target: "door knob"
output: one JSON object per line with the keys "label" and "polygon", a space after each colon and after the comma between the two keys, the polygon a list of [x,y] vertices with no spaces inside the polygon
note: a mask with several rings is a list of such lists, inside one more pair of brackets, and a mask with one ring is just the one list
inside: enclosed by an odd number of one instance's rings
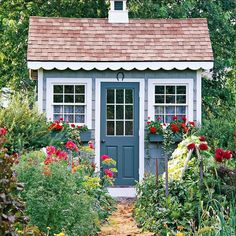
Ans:
{"label": "door knob", "polygon": [[103,138],[101,141],[101,143],[105,143],[106,142]]}

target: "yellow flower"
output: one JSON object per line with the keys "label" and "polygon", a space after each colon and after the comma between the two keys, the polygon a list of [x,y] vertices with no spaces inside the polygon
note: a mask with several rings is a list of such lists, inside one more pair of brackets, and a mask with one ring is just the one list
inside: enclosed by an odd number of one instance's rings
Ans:
{"label": "yellow flower", "polygon": [[55,236],[64,236],[66,235],[62,232],[58,234],[55,234]]}
{"label": "yellow flower", "polygon": [[180,232],[179,232],[175,235],[178,236],[184,236],[184,234]]}
{"label": "yellow flower", "polygon": [[177,229],[181,231],[182,230],[185,228],[182,226],[177,226]]}

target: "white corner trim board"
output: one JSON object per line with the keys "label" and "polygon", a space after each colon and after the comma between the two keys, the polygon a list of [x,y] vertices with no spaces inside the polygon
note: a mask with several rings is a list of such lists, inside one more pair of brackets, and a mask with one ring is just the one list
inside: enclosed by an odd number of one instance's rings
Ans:
{"label": "white corner trim board", "polygon": [[170,70],[174,69],[181,70],[189,69],[193,70],[197,70],[201,69],[208,70],[213,68],[213,62],[206,62],[202,61],[198,62],[146,62],[72,62],[40,61],[28,61],[28,68],[33,70],[37,70],[41,68],[47,70],[54,70],[52,69],[64,70],[69,69],[74,70],[78,70],[83,69],[88,71],[95,69],[102,71],[107,69],[114,70],[118,70],[123,69],[129,71],[135,69],[140,70],[144,70],[148,69],[153,70],[160,70],[158,69]]}

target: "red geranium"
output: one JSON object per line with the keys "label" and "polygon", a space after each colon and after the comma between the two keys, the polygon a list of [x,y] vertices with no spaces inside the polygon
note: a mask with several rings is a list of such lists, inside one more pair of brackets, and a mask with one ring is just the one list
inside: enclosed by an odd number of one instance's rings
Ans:
{"label": "red geranium", "polygon": [[189,122],[190,126],[195,127],[195,122]]}
{"label": "red geranium", "polygon": [[229,160],[232,156],[232,152],[229,150],[227,150],[223,152],[223,158]]}
{"label": "red geranium", "polygon": [[219,148],[218,147],[215,151],[215,155],[216,154],[223,156],[223,151],[224,153],[223,149]]}
{"label": "red geranium", "polygon": [[110,178],[113,178],[113,172],[109,169],[105,169],[104,172],[105,175]]}
{"label": "red geranium", "polygon": [[201,142],[207,141],[206,140],[205,136],[200,136],[199,139]]}
{"label": "red geranium", "polygon": [[66,148],[72,150],[76,151],[77,153],[79,151],[77,145],[72,141],[67,141],[67,143],[65,145]]}
{"label": "red geranium", "polygon": [[47,146],[46,148],[46,152],[48,155],[52,155],[56,153],[56,148],[53,146]]}
{"label": "red geranium", "polygon": [[188,143],[188,147],[187,145],[188,150],[191,150],[195,149],[196,145],[194,143],[190,143],[189,145]]}
{"label": "red geranium", "polygon": [[172,118],[174,120],[178,120],[178,118],[175,114]]}
{"label": "red geranium", "polygon": [[150,125],[152,123],[149,121],[147,121],[147,125]]}
{"label": "red geranium", "polygon": [[208,150],[208,145],[206,143],[202,143],[199,145],[199,149],[203,151]]}
{"label": "red geranium", "polygon": [[171,124],[171,130],[175,133],[179,132],[179,127],[175,124]]}
{"label": "red geranium", "polygon": [[214,155],[216,161],[218,162],[222,162],[223,160],[223,156],[218,153],[215,153],[215,157]]}
{"label": "red geranium", "polygon": [[58,122],[60,121],[56,121],[50,125],[49,129],[51,129],[54,130],[52,129],[59,130],[63,129],[63,126]]}
{"label": "red geranium", "polygon": [[151,132],[149,133],[156,134],[157,130],[157,128],[155,127],[150,127],[149,131]]}
{"label": "red geranium", "polygon": [[7,134],[7,129],[3,128],[0,128],[0,136],[3,136]]}
{"label": "red geranium", "polygon": [[184,115],[182,118],[182,120],[185,124],[187,120],[187,119]]}
{"label": "red geranium", "polygon": [[56,155],[60,161],[61,160],[63,160],[61,159],[67,160],[68,156],[67,152],[59,150],[56,151]]}
{"label": "red geranium", "polygon": [[75,124],[71,124],[71,128],[75,128]]}
{"label": "red geranium", "polygon": [[108,155],[102,155],[101,158],[103,161],[110,158]]}

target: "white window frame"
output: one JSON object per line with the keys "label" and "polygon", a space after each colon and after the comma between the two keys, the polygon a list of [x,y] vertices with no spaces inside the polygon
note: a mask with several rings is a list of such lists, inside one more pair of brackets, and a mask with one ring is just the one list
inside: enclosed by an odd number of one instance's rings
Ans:
{"label": "white window frame", "polygon": [[[186,104],[182,106],[187,106],[187,113],[186,117],[188,121],[193,121],[193,92],[194,94],[193,85],[193,79],[189,78],[190,79],[166,79],[162,78],[164,79],[149,79],[148,82],[148,95],[149,93],[148,100],[148,115],[152,121],[153,120],[155,119],[155,105],[156,107],[155,98],[155,86],[157,85],[161,86],[162,85],[167,86],[165,85],[180,86],[186,86]],[[176,103],[171,103],[169,104],[164,104],[162,105],[172,106],[170,105],[176,106]]]}
{"label": "white window frame", "polygon": [[[47,95],[46,100],[46,109],[47,119],[49,120],[53,120],[53,105],[55,105],[53,102],[53,86],[56,85],[85,85],[85,104],[84,102],[85,108],[85,123],[76,123],[76,125],[86,125],[90,130],[92,127],[92,79],[88,78],[84,79],[78,78],[47,78],[46,81],[47,81],[46,92]],[[70,104],[67,105],[71,105],[71,102]]]}

